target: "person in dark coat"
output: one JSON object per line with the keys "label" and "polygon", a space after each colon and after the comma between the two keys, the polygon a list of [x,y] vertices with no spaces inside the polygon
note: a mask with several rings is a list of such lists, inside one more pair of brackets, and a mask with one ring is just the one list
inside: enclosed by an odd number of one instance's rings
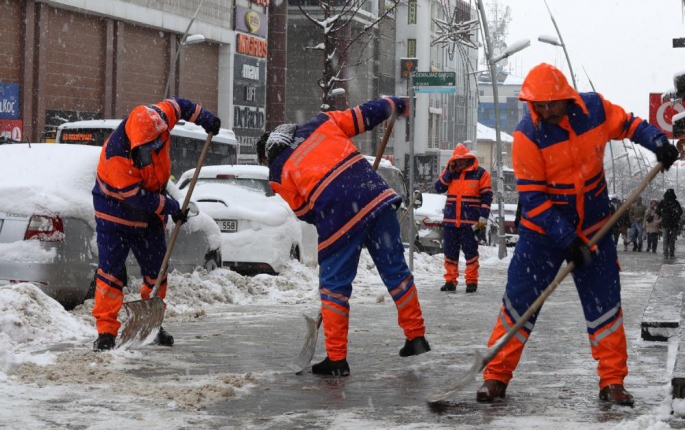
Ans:
{"label": "person in dark coat", "polygon": [[680,220],[683,213],[682,207],[678,201],[675,193],[673,189],[668,189],[664,194],[664,199],[657,205],[657,215],[661,217],[661,224],[663,231],[664,238],[663,243],[663,248],[664,258],[674,258],[675,243],[680,227]]}

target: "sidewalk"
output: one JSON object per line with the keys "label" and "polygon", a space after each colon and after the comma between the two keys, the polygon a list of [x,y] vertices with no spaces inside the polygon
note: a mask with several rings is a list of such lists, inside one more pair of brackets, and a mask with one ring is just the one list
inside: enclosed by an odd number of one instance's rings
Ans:
{"label": "sidewalk", "polygon": [[[142,371],[147,379],[170,374],[253,373],[259,386],[243,397],[217,403],[206,411],[211,416],[212,428],[332,428],[343,416],[345,424],[355,420],[361,428],[383,428],[403,426],[414,428],[496,427],[519,428],[612,428],[624,420],[632,421],[643,415],[659,415],[673,427],[685,427],[685,421],[679,418],[669,418],[662,405],[669,398],[672,364],[669,360],[669,342],[646,342],[641,339],[641,319],[663,262],[662,255],[619,251],[622,273],[624,323],[628,339],[630,372],[625,385],[636,396],[635,408],[612,406],[599,401],[595,361],[591,357],[582,311],[573,283],[568,279],[558,287],[545,304],[504,401],[482,405],[475,401],[475,392],[483,380],[479,374],[477,382],[451,397],[450,406],[438,411],[428,407],[424,398],[429,393],[446,389],[473,364],[473,350],[484,348],[500,307],[506,276],[506,266],[481,268],[480,286],[476,294],[465,294],[461,284],[456,294],[440,292],[441,274],[415,274],[432,351],[419,357],[399,358],[398,351],[403,344],[403,336],[396,323],[396,312],[389,298],[381,303],[356,303],[352,301],[348,357],[352,376],[345,378],[323,378],[307,372],[296,377],[285,366],[299,351],[306,331],[302,313],[314,314],[313,306],[232,306],[212,314],[199,323],[174,324],[167,327],[179,341],[172,349],[156,348],[149,369]],[[314,362],[325,358],[321,332]],[[678,264],[677,258],[666,264]]]}

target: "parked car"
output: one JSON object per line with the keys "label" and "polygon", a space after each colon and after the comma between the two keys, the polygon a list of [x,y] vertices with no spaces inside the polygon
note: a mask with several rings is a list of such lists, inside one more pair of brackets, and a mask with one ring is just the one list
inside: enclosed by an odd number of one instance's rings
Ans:
{"label": "parked car", "polygon": [[[263,166],[245,165],[224,165],[220,166],[206,166],[201,169],[192,197],[202,210],[211,216],[222,231],[222,266],[244,274],[266,273],[275,275],[284,269],[289,260],[295,259],[312,266],[317,264],[318,237],[314,226],[299,220],[282,197],[273,193],[268,181],[268,168]],[[186,191],[196,169],[187,170],[179,179],[178,186],[181,191]]]}
{"label": "parked car", "polygon": [[[0,285],[30,281],[69,310],[93,295],[98,252],[96,243],[95,222],[91,191],[93,186],[101,148],[82,145],[26,144],[0,145],[0,171],[4,175],[0,185]],[[201,213],[183,225],[169,263],[169,271],[191,272],[198,266],[205,266],[209,271],[220,264],[220,230],[206,214]],[[133,256],[129,255],[127,270],[129,275],[139,275],[140,270]],[[168,234],[173,229],[172,223],[168,223]],[[172,192],[175,186],[170,182],[168,186]]]}
{"label": "parked car", "polygon": [[[518,228],[516,227],[514,222],[516,217],[517,204],[508,204],[504,203],[504,221],[506,246],[514,246],[518,241]],[[493,203],[491,206],[491,210],[487,230],[487,243],[493,246],[498,244],[499,208],[498,203]]]}
{"label": "parked car", "polygon": [[415,210],[414,214],[418,227],[417,250],[431,254],[443,253],[443,244],[444,232],[442,223],[446,198],[446,194],[437,194],[423,193],[423,204],[419,209]]}

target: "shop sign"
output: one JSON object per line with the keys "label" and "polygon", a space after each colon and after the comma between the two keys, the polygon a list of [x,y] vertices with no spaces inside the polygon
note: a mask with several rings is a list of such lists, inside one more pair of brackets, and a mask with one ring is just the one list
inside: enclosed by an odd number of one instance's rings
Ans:
{"label": "shop sign", "polygon": [[235,25],[236,30],[262,37],[267,39],[268,27],[268,18],[266,14],[256,11],[240,5],[236,5],[235,20],[236,20]]}

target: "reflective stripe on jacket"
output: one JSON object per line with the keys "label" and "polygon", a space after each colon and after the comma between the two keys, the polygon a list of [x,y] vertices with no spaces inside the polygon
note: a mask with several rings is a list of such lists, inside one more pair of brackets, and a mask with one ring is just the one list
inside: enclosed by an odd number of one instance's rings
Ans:
{"label": "reflective stripe on jacket", "polygon": [[395,109],[404,109],[403,100],[393,97],[369,102],[348,110],[321,113],[298,127],[294,137],[296,148],[287,148],[271,162],[269,178],[273,190],[284,198],[299,218],[316,226],[319,239],[319,260],[323,259],[335,250],[339,243],[358,232],[387,205],[398,205],[401,199],[373,169],[371,164],[360,153],[350,138],[373,128],[388,118]]}

